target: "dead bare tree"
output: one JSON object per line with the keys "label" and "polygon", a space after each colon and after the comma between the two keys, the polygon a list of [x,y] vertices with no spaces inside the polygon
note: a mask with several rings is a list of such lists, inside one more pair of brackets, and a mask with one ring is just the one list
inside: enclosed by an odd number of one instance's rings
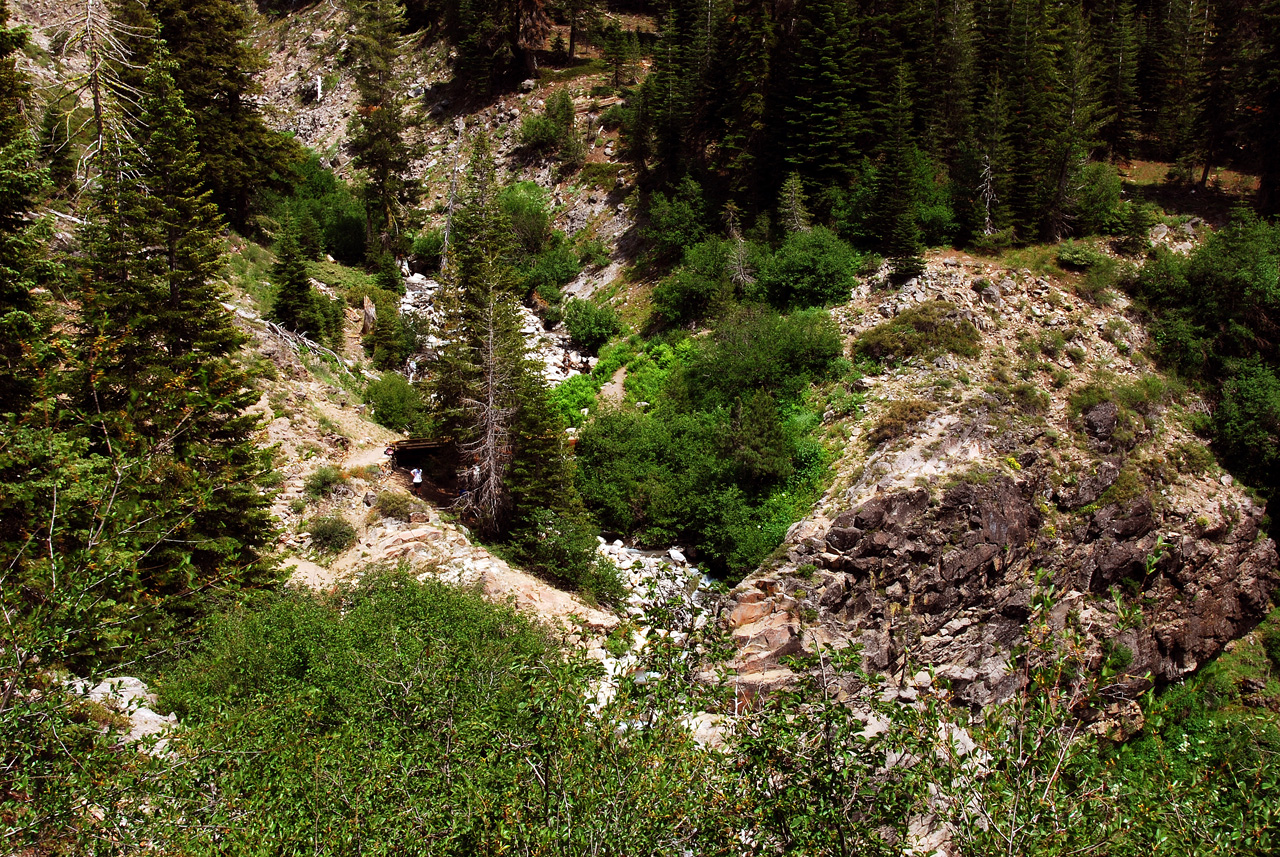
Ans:
{"label": "dead bare tree", "polygon": [[459,497],[460,504],[475,516],[483,528],[492,530],[500,520],[510,501],[505,479],[512,456],[511,422],[517,411],[513,399],[516,367],[509,358],[503,316],[509,312],[503,297],[491,292],[482,311],[483,331],[478,352],[480,373],[474,395],[463,397],[463,405],[473,418],[475,437],[460,446],[465,460],[472,460],[466,479],[468,491]]}

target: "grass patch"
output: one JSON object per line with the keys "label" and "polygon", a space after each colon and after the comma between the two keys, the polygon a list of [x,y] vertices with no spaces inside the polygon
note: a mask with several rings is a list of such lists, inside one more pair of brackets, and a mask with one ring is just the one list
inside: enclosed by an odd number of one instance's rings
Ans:
{"label": "grass patch", "polygon": [[922,400],[891,401],[875,427],[867,437],[871,445],[878,445],[883,442],[901,437],[929,416],[935,409],[935,404]]}
{"label": "grass patch", "polygon": [[972,323],[961,317],[956,307],[946,301],[930,301],[904,311],[894,318],[863,333],[854,343],[854,352],[856,356],[879,361],[890,360],[900,361],[917,356],[927,359],[948,352],[967,357],[976,357],[980,352],[980,334]]}
{"label": "grass patch", "polygon": [[544,68],[539,71],[539,81],[544,84],[568,81],[592,74],[604,73],[607,69],[605,64],[602,60],[594,58],[589,59],[579,58],[574,65],[561,69]]}
{"label": "grass patch", "polygon": [[585,163],[579,171],[579,177],[583,183],[607,191],[612,190],[616,185],[617,175],[626,165],[615,162],[606,161]]}

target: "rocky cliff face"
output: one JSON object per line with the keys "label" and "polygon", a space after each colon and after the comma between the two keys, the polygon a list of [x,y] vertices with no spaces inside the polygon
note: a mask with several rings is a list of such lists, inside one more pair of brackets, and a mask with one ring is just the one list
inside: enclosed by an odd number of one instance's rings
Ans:
{"label": "rocky cliff face", "polygon": [[[1275,543],[1261,534],[1265,509],[1222,473],[1182,425],[1185,414],[1204,405],[1149,375],[1136,346],[1143,333],[1122,311],[1086,305],[1044,278],[950,258],[887,303],[868,290],[839,312],[851,337],[921,301],[946,299],[983,329],[981,357],[920,362],[859,383],[868,390],[867,417],[842,429],[848,436],[835,484],[810,517],[795,526],[775,560],[735,588],[721,617],[738,647],[734,665],[747,688],[767,689],[792,677],[780,658],[822,645],[861,644],[870,667],[892,674],[901,696],[912,697],[915,685],[945,678],[960,700],[981,707],[1016,689],[1009,654],[1024,640],[1032,611],[1046,611],[1051,627],[1079,632],[1097,669],[1107,667],[1109,695],[1123,699],[1192,671],[1262,619],[1278,581]],[[875,445],[887,418],[903,400],[929,413],[897,440]]]}

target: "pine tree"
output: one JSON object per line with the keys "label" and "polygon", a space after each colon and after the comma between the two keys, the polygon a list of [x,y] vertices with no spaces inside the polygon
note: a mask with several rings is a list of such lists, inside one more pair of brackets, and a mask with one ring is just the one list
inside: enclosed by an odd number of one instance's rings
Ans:
{"label": "pine tree", "polygon": [[780,194],[778,209],[778,221],[788,233],[807,232],[810,227],[810,216],[805,204],[805,199],[803,183],[798,172],[793,171],[783,184]]}
{"label": "pine tree", "polygon": [[891,116],[890,135],[887,141],[883,164],[878,175],[877,202],[884,252],[890,261],[894,280],[903,282],[923,273],[922,236],[918,220],[918,201],[915,188],[915,167],[919,154],[912,138],[910,129],[911,107],[908,97],[907,70],[901,67]]}
{"label": "pine tree", "polygon": [[22,120],[22,107],[29,93],[28,83],[16,66],[16,55],[27,41],[23,31],[7,28],[7,5],[0,0],[0,413],[23,413],[36,394],[36,378],[48,326],[44,311],[32,291],[50,272],[45,264],[42,232],[47,226],[29,219],[36,195],[44,189],[47,176],[37,163],[34,140]]}
{"label": "pine tree", "polygon": [[848,5],[838,0],[804,0],[797,6],[794,43],[786,74],[782,119],[785,131],[784,158],[789,169],[797,170],[807,179],[822,182],[838,182],[848,175],[854,161],[854,139],[859,130],[856,126],[851,82],[853,74],[852,39]]}
{"label": "pine tree", "polygon": [[194,120],[205,182],[221,213],[235,226],[244,227],[264,191],[285,192],[291,185],[291,165],[303,159],[301,146],[290,138],[269,130],[252,98],[260,91],[253,75],[265,67],[264,57],[251,46],[249,21],[245,8],[235,0],[149,0],[149,9],[159,23],[161,36],[173,61],[173,75]]}
{"label": "pine tree", "polygon": [[1097,142],[1105,117],[1097,95],[1095,57],[1083,17],[1078,7],[1070,6],[1060,10],[1061,49],[1057,52],[1054,84],[1049,103],[1049,114],[1052,124],[1048,130],[1050,141],[1045,162],[1047,188],[1044,216],[1046,236],[1057,242],[1071,232],[1070,221],[1077,203],[1081,172]]}
{"label": "pine tree", "polygon": [[561,504],[576,496],[564,456],[562,424],[548,404],[546,384],[528,352],[520,327],[517,282],[512,264],[515,248],[509,221],[499,202],[496,172],[487,140],[482,136],[475,140],[461,207],[455,219],[456,239],[452,247],[451,283],[442,296],[443,323],[438,334],[445,340],[430,384],[442,433],[454,439],[462,464],[464,494],[460,503],[481,529],[491,535],[505,536],[514,524],[529,528],[538,508],[557,508],[551,495],[562,494]]}
{"label": "pine tree", "polygon": [[87,250],[86,288],[81,298],[81,368],[72,375],[73,394],[83,409],[93,448],[125,467],[142,468],[146,502],[157,506],[136,537],[155,542],[137,565],[141,591],[175,597],[204,585],[239,586],[273,575],[259,553],[271,539],[272,526],[258,481],[270,464],[253,439],[259,420],[244,411],[258,396],[231,357],[244,341],[222,304],[224,296],[216,278],[221,265],[220,217],[202,183],[195,125],[169,72],[172,64],[161,54],[152,65],[141,101],[143,129],[135,143],[108,139],[91,221],[82,238]]}
{"label": "pine tree", "polygon": [[1106,121],[1101,130],[1101,138],[1107,145],[1108,154],[1114,159],[1125,159],[1133,154],[1136,141],[1138,113],[1137,79],[1139,47],[1133,0],[1108,0],[1095,8],[1092,20],[1094,42],[1099,45],[1100,67],[1100,91],[1102,104],[1107,112]]}
{"label": "pine tree", "polygon": [[1008,104],[1010,120],[1008,128],[1011,157],[1011,180],[1008,187],[1008,204],[1014,229],[1019,239],[1028,241],[1040,236],[1046,191],[1045,168],[1046,149],[1045,130],[1050,124],[1049,102],[1054,76],[1051,39],[1055,36],[1048,13],[1048,0],[1012,0],[1009,29],[1009,45],[1003,77],[1008,86]]}
{"label": "pine tree", "polygon": [[729,193],[749,210],[768,204],[759,195],[761,187],[768,184],[760,174],[763,165],[768,162],[775,142],[769,135],[771,76],[778,37],[771,4],[754,0],[737,0],[714,55],[719,61],[712,74],[724,82],[717,119],[721,130],[718,135],[722,140],[719,151],[720,168],[729,178]]}
{"label": "pine tree", "polygon": [[355,81],[360,100],[351,121],[349,146],[355,166],[364,174],[363,195],[366,213],[367,246],[389,252],[399,234],[402,210],[417,198],[418,188],[409,175],[413,153],[405,138],[410,122],[403,93],[404,87],[395,67],[404,45],[401,33],[404,25],[403,9],[397,0],[358,0],[349,7],[354,26],[350,50],[355,63]]}
{"label": "pine tree", "polygon": [[1256,106],[1256,121],[1247,131],[1250,142],[1260,161],[1260,178],[1257,199],[1258,208],[1265,215],[1280,216],[1280,0],[1270,0],[1264,7],[1260,17],[1261,25],[1260,43],[1263,49],[1256,64],[1251,99]]}
{"label": "pine tree", "polygon": [[324,327],[324,320],[317,304],[317,296],[310,284],[310,278],[303,259],[294,224],[289,223],[286,227],[276,253],[277,258],[270,272],[270,281],[276,292],[268,317],[287,329],[319,340]]}
{"label": "pine tree", "polygon": [[998,75],[990,87],[978,118],[976,148],[976,170],[973,200],[975,211],[975,233],[992,237],[1009,226],[1008,198],[1013,158],[1008,133],[1010,123],[1007,96]]}

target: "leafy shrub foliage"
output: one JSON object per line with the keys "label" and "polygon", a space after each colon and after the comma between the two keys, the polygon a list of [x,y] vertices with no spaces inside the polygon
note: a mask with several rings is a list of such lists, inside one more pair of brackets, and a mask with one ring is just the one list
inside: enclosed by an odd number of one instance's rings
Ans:
{"label": "leafy shrub foliage", "polygon": [[406,522],[410,520],[411,514],[420,509],[422,505],[407,494],[397,491],[382,491],[377,495],[375,507],[382,516]]}
{"label": "leafy shrub foliage", "polygon": [[572,340],[589,353],[593,354],[620,330],[620,322],[615,310],[610,306],[597,304],[591,301],[574,298],[566,305],[564,313],[564,322]]}
{"label": "leafy shrub foliage", "polygon": [[303,489],[304,493],[313,498],[318,499],[329,495],[335,488],[346,483],[347,478],[340,468],[326,464],[318,467],[305,478]]}
{"label": "leafy shrub foliage", "polygon": [[821,226],[790,234],[761,270],[760,284],[771,303],[780,308],[799,308],[832,304],[849,300],[855,278],[863,266],[863,257],[828,229]]}
{"label": "leafy shrub foliage", "polygon": [[380,424],[394,431],[422,431],[425,418],[425,411],[420,393],[399,373],[387,372],[378,380],[370,382],[366,390],[365,397],[370,406],[373,417]]}
{"label": "leafy shrub foliage", "polygon": [[316,517],[309,522],[307,530],[311,538],[313,546],[318,550],[325,553],[339,553],[354,544],[356,539],[356,532],[353,526],[344,519],[336,516]]}

